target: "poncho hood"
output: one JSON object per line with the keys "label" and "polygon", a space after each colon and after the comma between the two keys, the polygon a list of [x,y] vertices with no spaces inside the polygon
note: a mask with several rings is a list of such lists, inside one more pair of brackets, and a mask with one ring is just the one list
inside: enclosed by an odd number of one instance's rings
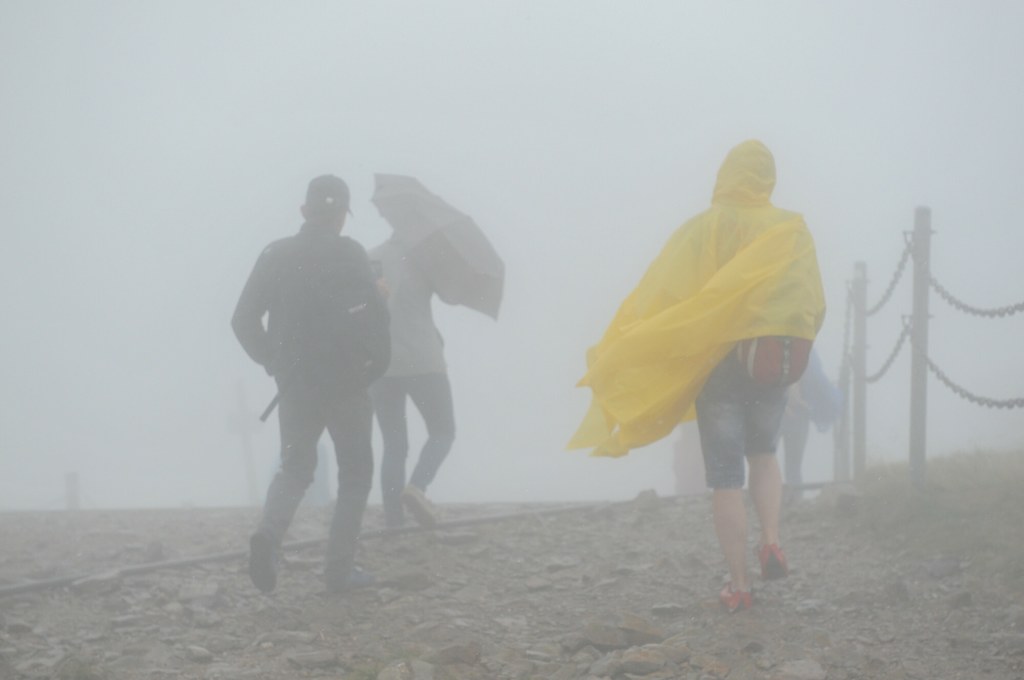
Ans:
{"label": "poncho hood", "polygon": [[713,204],[744,206],[757,206],[770,205],[770,199],[776,183],[776,172],[774,158],[769,149],[758,140],[748,140],[736,146],[728,153],[719,170],[712,200]]}

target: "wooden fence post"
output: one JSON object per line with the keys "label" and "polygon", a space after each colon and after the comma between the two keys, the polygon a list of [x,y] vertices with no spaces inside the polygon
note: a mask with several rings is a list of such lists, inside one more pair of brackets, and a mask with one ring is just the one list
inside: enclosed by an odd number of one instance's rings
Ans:
{"label": "wooden fence post", "polygon": [[912,248],[913,262],[913,301],[911,325],[911,370],[909,466],[912,483],[919,488],[924,486],[926,477],[927,362],[929,311],[931,213],[928,207],[918,207],[915,212]]}

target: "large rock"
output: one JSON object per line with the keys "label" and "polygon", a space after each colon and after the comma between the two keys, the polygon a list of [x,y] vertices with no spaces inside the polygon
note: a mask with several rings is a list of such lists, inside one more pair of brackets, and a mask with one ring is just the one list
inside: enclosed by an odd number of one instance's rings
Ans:
{"label": "large rock", "polygon": [[664,643],[647,645],[644,648],[656,651],[675,664],[683,664],[688,662],[692,654],[688,646],[684,643],[676,643],[670,644],[673,640],[669,640]]}
{"label": "large rock", "polygon": [[585,626],[581,633],[584,640],[589,644],[602,651],[606,651],[625,648],[631,646],[624,631],[618,627],[596,622],[591,622]]}
{"label": "large rock", "polygon": [[377,674],[377,680],[413,680],[414,676],[411,668],[405,661],[391,663],[384,668]]}
{"label": "large rock", "polygon": [[653,489],[649,489],[640,492],[633,501],[633,505],[635,509],[641,512],[647,513],[656,511],[661,506],[657,492]]}
{"label": "large rock", "polygon": [[663,629],[646,619],[631,613],[622,613],[617,627],[623,631],[630,646],[636,646],[665,641],[667,636]]}
{"label": "large rock", "polygon": [[309,644],[316,640],[317,636],[314,632],[304,631],[281,630],[269,632],[259,636],[254,642],[252,646],[273,645]]}
{"label": "large rock", "polygon": [[679,603],[663,603],[652,606],[651,613],[657,616],[668,618],[678,616],[686,612],[688,608],[684,605]]}
{"label": "large rock", "polygon": [[287,657],[288,661],[293,665],[301,669],[326,669],[335,667],[340,665],[340,660],[338,656],[334,651],[328,650],[317,651],[293,654]]}
{"label": "large rock", "polygon": [[826,670],[816,661],[809,659],[800,659],[802,660],[788,661],[780,666],[776,680],[826,680],[827,676]]}
{"label": "large rock", "polygon": [[621,659],[621,670],[626,673],[645,675],[663,669],[668,663],[668,659],[660,650],[650,647],[634,647],[623,652]]}
{"label": "large rock", "polygon": [[481,651],[480,644],[474,640],[469,640],[444,647],[438,650],[427,659],[430,663],[438,665],[449,665],[459,663],[469,665],[475,664],[480,661]]}
{"label": "large rock", "polygon": [[598,659],[590,666],[589,671],[593,675],[601,677],[611,677],[619,674],[622,670],[622,652],[616,651],[608,654]]}
{"label": "large rock", "polygon": [[412,671],[412,680],[434,680],[435,676],[433,665],[424,661],[417,659],[409,661],[408,665]]}
{"label": "large rock", "polygon": [[695,667],[707,674],[720,678],[725,678],[731,673],[731,666],[723,660],[714,656],[703,654],[693,654],[689,661],[690,665]]}

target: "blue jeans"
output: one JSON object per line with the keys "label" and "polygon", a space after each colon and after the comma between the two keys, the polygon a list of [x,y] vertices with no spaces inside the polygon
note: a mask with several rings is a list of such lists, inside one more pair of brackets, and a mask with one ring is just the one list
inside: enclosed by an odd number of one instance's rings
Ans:
{"label": "blue jeans", "polygon": [[746,372],[742,364],[730,353],[712,372],[696,401],[697,418],[706,470],[707,485],[713,489],[740,489],[745,484],[745,458],[750,455],[775,453],[788,394],[786,386],[764,385],[753,380]]}
{"label": "blue jeans", "polygon": [[408,376],[384,376],[371,387],[371,394],[383,442],[381,469],[381,491],[387,527],[401,526],[405,521],[400,496],[406,485],[406,463],[409,447],[406,412],[407,398],[411,400],[424,420],[428,435],[408,483],[424,491],[433,480],[452,446],[455,436],[455,425],[451,389],[447,375],[441,372]]}

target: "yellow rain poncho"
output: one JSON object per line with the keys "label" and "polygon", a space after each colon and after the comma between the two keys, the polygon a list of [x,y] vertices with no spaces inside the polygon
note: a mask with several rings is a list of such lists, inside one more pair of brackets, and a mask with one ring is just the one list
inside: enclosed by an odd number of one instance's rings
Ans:
{"label": "yellow rain poncho", "polygon": [[719,170],[711,208],[689,220],[674,233],[632,293],[624,301],[602,339],[587,352],[588,371],[578,385],[590,387],[594,395],[590,409],[568,448],[593,448],[593,455],[618,456],[667,436],[680,422],[695,418],[694,402],[710,373],[740,339],[780,334],[813,340],[824,318],[825,305],[813,240],[801,215],[771,206],[770,197],[775,184],[775,160],[762,142],[751,140],[732,148]]}

